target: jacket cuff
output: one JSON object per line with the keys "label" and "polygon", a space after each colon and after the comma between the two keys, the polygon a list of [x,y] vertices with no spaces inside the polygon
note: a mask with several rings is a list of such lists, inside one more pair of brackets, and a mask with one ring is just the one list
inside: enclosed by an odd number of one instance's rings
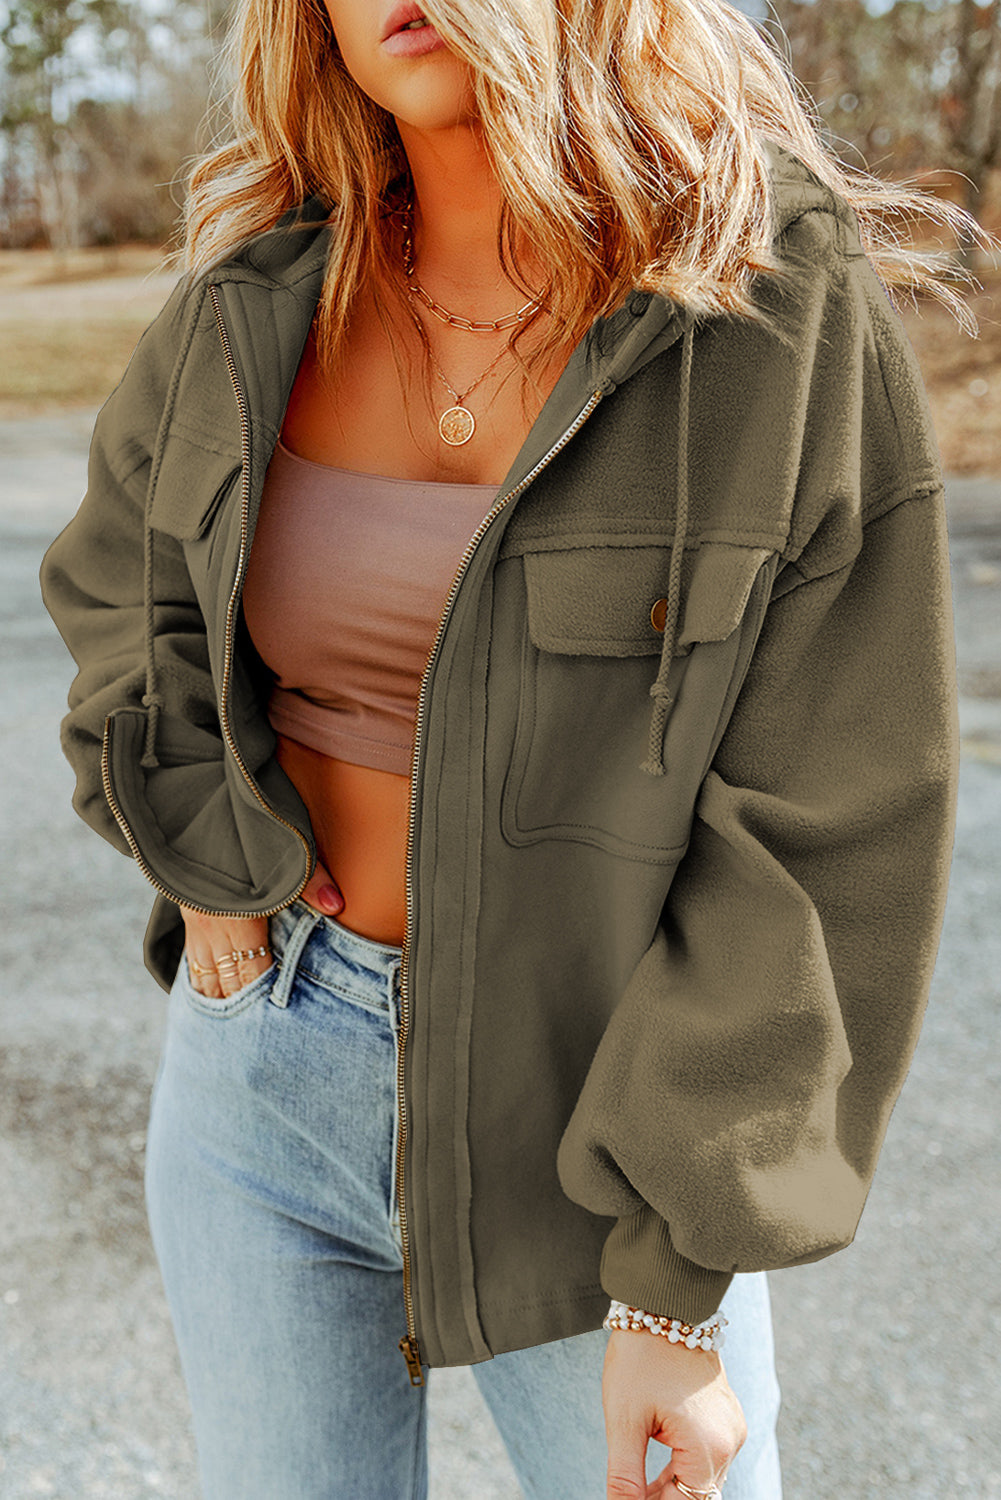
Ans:
{"label": "jacket cuff", "polygon": [[667,1223],[647,1204],[638,1210],[619,1219],[604,1243],[599,1274],[602,1289],[612,1298],[657,1315],[678,1318],[694,1326],[708,1319],[717,1311],[734,1273],[704,1267],[686,1258],[676,1250],[671,1240]]}

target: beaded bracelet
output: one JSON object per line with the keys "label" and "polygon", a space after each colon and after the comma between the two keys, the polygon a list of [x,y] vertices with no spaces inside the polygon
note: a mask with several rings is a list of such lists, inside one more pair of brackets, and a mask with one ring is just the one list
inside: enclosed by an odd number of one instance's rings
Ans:
{"label": "beaded bracelet", "polygon": [[723,1347],[726,1337],[723,1331],[729,1320],[718,1312],[705,1324],[691,1325],[680,1320],[652,1314],[613,1299],[602,1326],[610,1330],[645,1331],[664,1336],[672,1343],[683,1343],[686,1347],[717,1351]]}

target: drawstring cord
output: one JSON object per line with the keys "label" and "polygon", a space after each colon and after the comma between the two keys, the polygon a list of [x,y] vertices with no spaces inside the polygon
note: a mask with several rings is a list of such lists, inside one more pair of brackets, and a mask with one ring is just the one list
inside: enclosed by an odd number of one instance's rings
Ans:
{"label": "drawstring cord", "polygon": [[667,719],[673,703],[673,694],[668,686],[668,678],[675,649],[681,600],[681,573],[688,522],[688,458],[687,449],[690,381],[693,338],[693,319],[688,319],[683,336],[681,384],[679,400],[677,501],[675,525],[671,550],[663,641],[658,674],[649,691],[655,701],[651,715],[648,754],[638,769],[655,776],[665,775],[663,744]]}

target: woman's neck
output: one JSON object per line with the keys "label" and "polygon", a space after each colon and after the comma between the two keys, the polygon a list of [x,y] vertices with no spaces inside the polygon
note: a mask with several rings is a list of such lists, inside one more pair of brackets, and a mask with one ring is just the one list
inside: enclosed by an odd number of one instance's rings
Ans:
{"label": "woman's neck", "polygon": [[[526,300],[504,275],[498,254],[497,239],[503,195],[480,138],[468,124],[431,132],[418,131],[401,123],[399,127],[414,183],[416,203],[415,232],[417,278],[433,297],[460,312],[485,320],[505,315]],[[523,259],[524,273],[542,276],[541,268]]]}

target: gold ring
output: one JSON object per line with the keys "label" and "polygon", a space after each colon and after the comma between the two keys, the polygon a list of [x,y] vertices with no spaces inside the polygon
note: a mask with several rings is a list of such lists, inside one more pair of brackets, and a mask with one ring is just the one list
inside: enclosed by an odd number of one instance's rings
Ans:
{"label": "gold ring", "polygon": [[711,1484],[709,1489],[705,1491],[692,1489],[675,1476],[672,1476],[673,1482],[680,1492],[691,1500],[723,1500],[722,1491],[715,1483]]}
{"label": "gold ring", "polygon": [[270,956],[270,950],[268,945],[262,945],[256,949],[237,950],[233,950],[230,956],[238,962],[243,962],[250,961],[258,957],[265,957]]}
{"label": "gold ring", "polygon": [[187,960],[189,968],[195,973],[202,976],[215,973],[216,969],[213,967],[204,967],[200,965],[189,955]]}

